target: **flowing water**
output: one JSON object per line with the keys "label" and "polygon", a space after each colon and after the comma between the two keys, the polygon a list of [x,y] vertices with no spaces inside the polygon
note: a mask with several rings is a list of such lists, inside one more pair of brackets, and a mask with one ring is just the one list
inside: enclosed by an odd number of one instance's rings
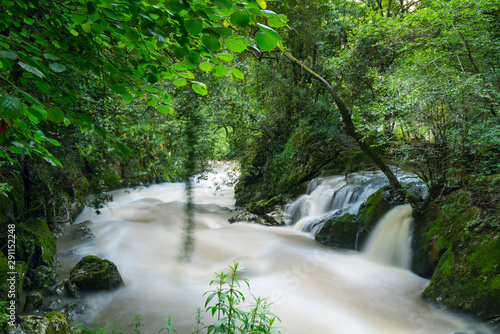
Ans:
{"label": "flowing water", "polygon": [[[93,221],[89,226],[96,238],[82,240],[76,237],[74,231],[79,225],[68,226],[65,235],[58,240],[61,279],[68,277],[70,269],[85,255],[94,255],[111,260],[118,266],[126,286],[107,293],[88,294],[84,297],[89,308],[83,320],[110,326],[131,323],[135,313],[143,317],[142,333],[155,333],[167,323],[162,320],[172,315],[178,333],[191,333],[195,309],[205,306],[203,293],[211,288],[208,284],[215,274],[237,261],[246,268],[244,276],[250,280],[251,293],[257,296],[267,297],[274,302],[273,310],[281,319],[281,332],[292,334],[430,334],[477,333],[466,329],[471,325],[459,317],[434,308],[422,301],[421,293],[429,282],[400,267],[386,264],[401,264],[398,259],[379,261],[387,251],[376,244],[368,247],[367,255],[332,250],[317,244],[310,233],[294,230],[293,226],[271,227],[249,223],[228,224],[227,219],[234,215],[234,200],[232,188],[223,188],[216,193],[210,180],[195,184],[196,219],[195,250],[191,262],[187,264],[176,261],[182,245],[184,210],[184,184],[167,183],[134,190],[119,190],[112,192],[114,201],[98,215],[88,208],[78,217],[76,223],[89,219]],[[402,207],[392,219],[409,218],[408,208]],[[389,244],[399,237],[397,232],[382,243]],[[208,324],[212,322],[209,315],[205,313],[203,321]],[[381,230],[379,238],[387,238]],[[123,329],[133,332],[126,324]]]}

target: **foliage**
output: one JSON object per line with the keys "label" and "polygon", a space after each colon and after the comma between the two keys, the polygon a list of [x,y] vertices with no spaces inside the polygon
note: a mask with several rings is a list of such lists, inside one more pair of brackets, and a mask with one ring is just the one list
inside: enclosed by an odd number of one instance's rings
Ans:
{"label": "foliage", "polygon": [[244,309],[242,305],[245,301],[245,297],[240,287],[243,283],[249,287],[248,280],[239,276],[243,270],[237,261],[233,266],[229,266],[229,272],[224,272],[216,273],[216,278],[210,282],[210,286],[215,286],[215,290],[206,292],[207,298],[205,303],[206,311],[213,317],[217,314],[215,324],[207,326],[207,333],[279,333],[273,325],[275,321],[279,319],[271,313],[269,309],[270,305],[268,301],[259,297],[254,297],[254,302],[248,311]]}
{"label": "foliage", "polygon": [[472,2],[459,0],[445,1],[426,1],[404,14],[390,17],[368,12],[369,24],[360,24],[351,37],[353,45],[338,58],[332,60],[332,70],[342,77],[347,89],[344,94],[353,105],[357,127],[368,137],[376,138],[379,145],[385,148],[404,165],[411,166],[428,185],[432,198],[438,197],[446,188],[458,186],[458,182],[467,172],[496,173],[498,169],[497,157],[498,135],[498,111],[500,100],[498,68],[500,62],[498,26],[498,5],[493,1]]}

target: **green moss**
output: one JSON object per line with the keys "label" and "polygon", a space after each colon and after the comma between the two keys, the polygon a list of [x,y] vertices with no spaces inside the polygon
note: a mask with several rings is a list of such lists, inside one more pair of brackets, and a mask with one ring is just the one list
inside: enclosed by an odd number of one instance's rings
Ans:
{"label": "green moss", "polygon": [[56,250],[56,242],[54,237],[50,231],[47,224],[44,220],[39,218],[35,219],[31,219],[16,225],[16,232],[17,236],[16,249],[17,260],[26,262],[29,268],[35,268],[39,265],[44,265],[48,267],[52,267]]}
{"label": "green moss", "polygon": [[356,249],[356,242],[359,226],[356,215],[347,213],[340,217],[334,217],[327,220],[319,232],[315,235],[315,240],[326,246],[347,249]]}
{"label": "green moss", "polygon": [[417,221],[416,238],[416,254],[414,261],[422,265],[423,261],[428,261],[434,270],[428,287],[422,295],[427,299],[454,310],[467,313],[485,319],[499,319],[500,311],[497,306],[500,295],[500,287],[499,280],[500,270],[498,262],[500,255],[500,236],[495,231],[486,229],[476,230],[468,228],[467,222],[475,219],[481,215],[481,210],[474,206],[470,205],[468,193],[461,189],[447,197],[436,200],[430,205],[424,217]]}
{"label": "green moss", "polygon": [[76,284],[79,289],[84,290],[91,290],[95,291],[100,290],[110,290],[123,285],[123,281],[114,263],[106,259],[101,259],[95,256],[84,256],[71,271],[70,276],[70,282]]}
{"label": "green moss", "polygon": [[390,210],[391,206],[389,202],[384,198],[384,193],[389,187],[383,187],[368,197],[367,202],[359,209],[358,219],[363,229],[371,231],[376,224],[380,219],[384,215]]}

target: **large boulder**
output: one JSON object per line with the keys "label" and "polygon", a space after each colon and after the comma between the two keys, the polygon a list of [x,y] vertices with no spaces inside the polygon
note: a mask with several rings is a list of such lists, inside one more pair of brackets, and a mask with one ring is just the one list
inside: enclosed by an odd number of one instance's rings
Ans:
{"label": "large boulder", "polygon": [[315,237],[315,240],[324,245],[337,248],[350,249],[356,249],[356,243],[359,226],[357,216],[347,213],[341,216],[334,216],[325,221],[322,227]]}
{"label": "large boulder", "polygon": [[413,270],[418,274],[425,276],[432,274],[430,284],[423,293],[424,298],[441,306],[481,318],[496,323],[500,322],[500,308],[498,302],[500,298],[500,267],[497,262],[500,257],[500,236],[497,228],[490,226],[482,226],[477,224],[482,216],[482,210],[470,204],[469,195],[466,191],[460,190],[444,198],[439,198],[431,203],[423,216],[417,219],[415,233],[415,254],[413,264]]}
{"label": "large boulder", "polygon": [[82,258],[71,271],[70,276],[70,283],[74,284],[82,291],[90,291],[111,290],[124,285],[122,278],[115,264],[107,259],[101,259],[95,256],[88,255]]}

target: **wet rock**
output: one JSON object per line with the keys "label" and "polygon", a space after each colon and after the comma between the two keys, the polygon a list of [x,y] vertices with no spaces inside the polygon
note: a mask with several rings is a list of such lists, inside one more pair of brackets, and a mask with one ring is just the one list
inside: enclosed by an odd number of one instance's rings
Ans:
{"label": "wet rock", "polygon": [[56,312],[51,312],[45,316],[40,316],[32,315],[22,316],[21,319],[20,324],[18,324],[14,327],[10,327],[8,334],[67,334],[71,333],[70,327],[64,314]]}
{"label": "wet rock", "polygon": [[44,300],[44,296],[40,292],[36,291],[33,291],[27,295],[25,300],[24,311],[27,312],[38,310],[43,304]]}
{"label": "wet rock", "polygon": [[356,244],[359,228],[359,224],[356,216],[348,213],[347,213],[342,216],[333,215],[325,221],[322,227],[315,237],[315,240],[326,246],[345,249],[356,249]]}
{"label": "wet rock", "polygon": [[88,307],[88,305],[84,303],[66,303],[59,311],[59,312],[65,314],[67,318],[71,321],[82,315],[87,311]]}
{"label": "wet rock", "polygon": [[75,283],[68,280],[68,281],[65,282],[65,289],[67,293],[68,296],[74,298],[81,298],[79,290],[76,284]]}
{"label": "wet rock", "polygon": [[94,223],[90,220],[87,220],[83,221],[77,224],[78,225],[87,225],[92,224]]}
{"label": "wet rock", "polygon": [[269,224],[275,226],[279,226],[286,225],[286,219],[287,215],[284,211],[280,209],[281,210],[274,211],[270,213],[263,216],[264,220]]}
{"label": "wet rock", "polygon": [[368,237],[371,232],[377,223],[392,207],[392,203],[389,199],[390,196],[388,187],[383,187],[368,197],[366,201],[360,208],[357,219],[358,219],[360,226],[359,225],[360,230],[358,244],[359,242],[360,247]]}
{"label": "wet rock", "polygon": [[38,266],[34,271],[32,277],[32,290],[43,290],[56,284],[56,276],[54,271],[52,268],[45,266]]}
{"label": "wet rock", "polygon": [[75,284],[80,291],[90,291],[111,290],[119,287],[124,284],[121,276],[115,264],[106,259],[101,259],[95,256],[84,256],[71,271],[70,276],[70,282]]}
{"label": "wet rock", "polygon": [[244,211],[240,213],[235,216],[231,217],[229,220],[230,223],[240,222],[244,221],[245,222],[251,222],[259,220],[260,218],[258,215],[251,213],[245,210],[246,211]]}
{"label": "wet rock", "polygon": [[84,226],[76,228],[77,233],[80,237],[80,239],[84,239],[95,238],[95,236],[88,227]]}
{"label": "wet rock", "polygon": [[40,265],[52,267],[56,250],[56,242],[47,224],[44,220],[39,218],[35,219],[31,219],[21,223],[16,224],[16,233],[18,233],[18,238],[19,242],[16,243],[16,260],[25,262],[28,266],[28,268],[35,268]]}
{"label": "wet rock", "polygon": [[497,262],[500,257],[500,234],[494,228],[475,228],[474,222],[481,218],[483,213],[481,209],[470,204],[469,194],[462,189],[448,196],[439,198],[430,203],[422,217],[417,217],[415,225],[413,270],[418,274],[424,276],[431,274],[431,282],[422,294],[424,298],[446,308],[477,317],[496,324],[500,323],[500,310],[498,302],[500,298],[500,267]]}

